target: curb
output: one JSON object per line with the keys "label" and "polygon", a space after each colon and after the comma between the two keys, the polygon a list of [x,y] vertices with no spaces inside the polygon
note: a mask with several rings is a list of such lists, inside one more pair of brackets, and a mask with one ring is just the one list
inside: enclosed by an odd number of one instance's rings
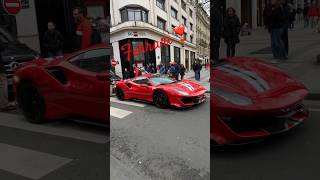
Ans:
{"label": "curb", "polygon": [[320,101],[320,92],[318,93],[312,93],[314,92],[310,93],[306,96],[305,100],[306,99],[307,100]]}

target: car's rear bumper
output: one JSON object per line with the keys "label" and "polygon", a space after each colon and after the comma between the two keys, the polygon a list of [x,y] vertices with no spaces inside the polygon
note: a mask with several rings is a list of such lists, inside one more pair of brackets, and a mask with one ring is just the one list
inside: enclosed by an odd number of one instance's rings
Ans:
{"label": "car's rear bumper", "polygon": [[267,137],[285,132],[301,124],[309,116],[309,112],[303,105],[299,104],[297,108],[291,111],[281,115],[275,116],[269,116],[249,117],[251,116],[233,118],[235,117],[225,117],[215,116],[212,122],[212,126],[211,139],[215,141],[219,144],[239,144],[246,143],[257,140],[267,138]]}

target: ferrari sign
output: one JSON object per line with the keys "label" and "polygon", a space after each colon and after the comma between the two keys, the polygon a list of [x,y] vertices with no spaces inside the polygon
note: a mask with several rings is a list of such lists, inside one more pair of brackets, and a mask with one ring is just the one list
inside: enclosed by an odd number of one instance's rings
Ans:
{"label": "ferrari sign", "polygon": [[111,63],[112,67],[115,67],[117,65],[117,61],[114,59],[112,59]]}
{"label": "ferrari sign", "polygon": [[2,5],[4,10],[10,15],[16,15],[20,12],[21,8],[21,4],[20,0],[3,0],[2,3],[3,1]]}

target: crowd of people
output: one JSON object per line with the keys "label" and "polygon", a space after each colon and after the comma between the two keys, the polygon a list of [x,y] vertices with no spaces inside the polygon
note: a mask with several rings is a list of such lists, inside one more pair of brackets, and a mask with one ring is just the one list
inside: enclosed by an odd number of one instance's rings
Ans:
{"label": "crowd of people", "polygon": [[[77,26],[77,29],[75,33],[76,37],[77,37],[75,43],[76,50],[84,49],[96,44],[105,43],[109,43],[108,28],[108,23],[106,19],[100,17],[96,18],[86,17],[84,11],[81,7],[75,7],[73,10],[73,17],[75,22]],[[59,56],[63,54],[64,37],[61,32],[57,30],[55,22],[49,21],[47,25],[48,28],[43,37],[42,42],[46,52],[47,57]]]}
{"label": "crowd of people", "polygon": [[[160,73],[158,74],[168,75],[172,78],[178,81],[179,80],[183,80],[186,73],[186,69],[184,65],[173,61],[174,62],[168,63],[162,63],[156,66],[155,65],[154,63],[147,64],[144,66],[139,67],[135,64],[133,64],[131,72],[129,68],[124,68],[123,77],[123,79],[129,79],[135,77],[137,77],[144,74],[149,74],[149,73],[153,74]],[[195,80],[200,81],[200,73],[202,69],[202,65],[199,60],[196,60],[192,65],[192,70],[194,71],[195,75]]]}
{"label": "crowd of people", "polygon": [[317,1],[312,1],[311,5],[307,3],[305,5],[303,10],[300,8],[303,14],[304,26],[304,28],[308,28],[309,27],[313,29],[315,30],[313,31],[320,33],[320,1],[318,4]]}

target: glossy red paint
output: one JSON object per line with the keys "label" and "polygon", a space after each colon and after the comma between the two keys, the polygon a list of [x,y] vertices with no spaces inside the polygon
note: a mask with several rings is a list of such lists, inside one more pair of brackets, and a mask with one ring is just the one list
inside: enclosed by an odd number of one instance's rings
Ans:
{"label": "glossy red paint", "polygon": [[[24,82],[32,82],[35,86],[45,101],[45,115],[47,119],[82,118],[88,118],[88,119],[103,123],[108,123],[109,115],[109,105],[107,100],[110,94],[109,83],[107,72],[103,72],[97,73],[80,68],[68,62],[79,55],[90,52],[94,50],[103,50],[110,51],[111,46],[103,45],[98,45],[72,54],[71,54],[51,59],[50,60],[41,58],[32,61],[17,69],[14,76],[19,80],[14,82],[15,92],[19,92],[17,90]],[[61,70],[67,79],[66,83],[62,83],[48,71],[52,69]]]}
{"label": "glossy red paint", "polygon": [[[203,102],[206,100],[206,95],[205,97],[206,90],[205,88],[192,81],[188,80],[184,80],[170,84],[162,85],[156,85],[151,82],[150,79],[155,74],[147,74],[135,78],[126,80],[120,81],[116,83],[115,88],[120,88],[124,93],[124,100],[128,100],[133,99],[140,100],[148,102],[153,103],[153,98],[156,91],[161,91],[165,93],[168,97],[170,106],[177,107],[177,108],[190,107]],[[150,83],[149,85],[145,84],[139,84],[135,83],[135,80],[140,78],[147,78]],[[192,102],[184,102],[181,100],[185,98],[200,98]],[[176,91],[175,89],[181,90],[187,93],[185,96]]]}
{"label": "glossy red paint", "polygon": [[215,67],[212,72],[211,107],[212,111],[211,116],[211,140],[219,144],[230,144],[245,143],[268,137],[272,135],[284,132],[289,130],[303,122],[308,116],[308,110],[304,108],[301,104],[308,91],[304,85],[295,80],[279,69],[266,62],[254,58],[244,57],[236,57],[227,59]]}

